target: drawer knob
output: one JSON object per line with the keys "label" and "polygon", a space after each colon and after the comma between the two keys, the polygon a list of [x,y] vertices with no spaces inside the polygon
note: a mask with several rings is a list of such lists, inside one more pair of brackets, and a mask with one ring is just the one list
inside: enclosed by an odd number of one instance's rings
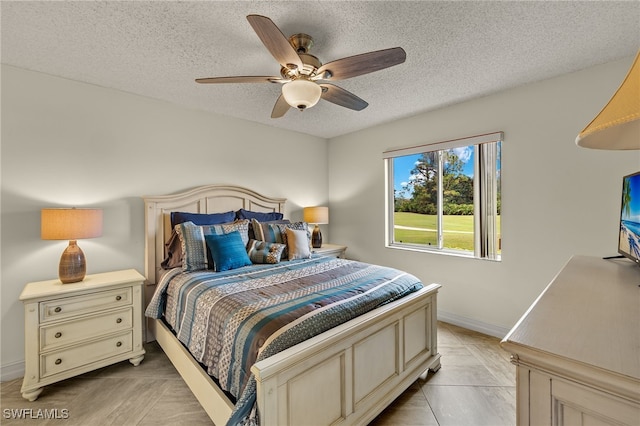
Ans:
{"label": "drawer knob", "polygon": [[55,338],[59,338],[63,335],[62,334],[61,332],[57,332],[55,335]]}
{"label": "drawer knob", "polygon": [[122,324],[122,319],[121,318],[117,318],[116,323],[120,324],[121,322]]}
{"label": "drawer knob", "polygon": [[62,308],[60,307],[56,307],[54,310],[54,312],[58,313],[62,311]]}
{"label": "drawer knob", "polygon": [[58,365],[62,363],[62,360],[59,358],[55,360],[55,364]]}
{"label": "drawer knob", "polygon": [[119,301],[122,299],[122,296],[118,295],[117,297],[116,295],[116,300]]}
{"label": "drawer knob", "polygon": [[122,346],[122,342],[118,341],[116,344],[117,348],[118,347]]}

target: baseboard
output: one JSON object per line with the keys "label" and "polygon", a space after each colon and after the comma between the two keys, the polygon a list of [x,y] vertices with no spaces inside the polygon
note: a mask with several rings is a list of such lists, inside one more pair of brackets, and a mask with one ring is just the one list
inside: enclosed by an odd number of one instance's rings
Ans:
{"label": "baseboard", "polygon": [[482,322],[438,309],[438,313],[437,314],[438,320],[448,323],[471,330],[499,338],[503,338],[511,330],[506,328]]}
{"label": "baseboard", "polygon": [[25,365],[24,361],[19,361],[13,363],[7,364],[0,366],[0,382],[10,381],[22,377],[24,377]]}

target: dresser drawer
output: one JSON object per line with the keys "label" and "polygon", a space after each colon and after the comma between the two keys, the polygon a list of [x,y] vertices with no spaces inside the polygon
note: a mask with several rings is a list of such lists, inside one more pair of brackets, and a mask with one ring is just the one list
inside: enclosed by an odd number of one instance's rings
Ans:
{"label": "dresser drawer", "polygon": [[41,377],[46,377],[69,370],[114,356],[132,351],[132,342],[133,338],[132,331],[127,331],[129,332],[77,346],[52,352],[48,354],[41,355]]}
{"label": "dresser drawer", "polygon": [[132,303],[132,287],[126,287],[107,291],[52,300],[40,303],[40,322],[43,323],[78,315],[91,313],[105,309],[128,305]]}
{"label": "dresser drawer", "polygon": [[46,351],[61,346],[71,344],[85,339],[128,329],[132,327],[133,319],[132,306],[118,310],[83,318],[54,323],[41,327],[40,332],[40,351]]}

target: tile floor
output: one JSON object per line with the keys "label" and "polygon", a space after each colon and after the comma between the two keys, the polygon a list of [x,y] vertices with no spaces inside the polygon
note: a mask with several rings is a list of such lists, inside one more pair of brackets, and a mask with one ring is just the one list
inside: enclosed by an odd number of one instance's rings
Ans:
{"label": "tile floor", "polygon": [[[184,425],[195,426],[213,424],[156,343],[146,345],[147,355],[139,367],[133,367],[126,361],[46,387],[36,402],[28,403],[20,394],[21,378],[0,384],[0,425],[63,425],[67,426],[138,425]],[[509,355],[500,349],[498,339],[445,323],[438,323],[439,350],[442,355],[442,368],[435,374],[430,374],[427,380],[418,380],[370,424],[377,426],[391,425],[488,426],[515,426],[515,367],[509,363]],[[13,419],[11,410],[31,409],[35,417],[38,409],[52,410],[57,408],[59,417],[64,417],[62,409],[68,410],[68,419]]]}
{"label": "tile floor", "polygon": [[442,356],[442,367],[437,373],[429,375],[425,381],[418,380],[371,423],[377,426],[389,425],[490,426],[515,426],[515,367],[509,361],[509,355],[500,348],[498,339],[449,324],[440,322],[438,329],[439,352]]}

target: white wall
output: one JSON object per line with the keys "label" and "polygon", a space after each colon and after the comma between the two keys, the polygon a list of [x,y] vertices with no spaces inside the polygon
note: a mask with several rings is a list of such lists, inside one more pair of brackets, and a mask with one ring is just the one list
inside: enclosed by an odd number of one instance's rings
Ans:
{"label": "white wall", "polygon": [[[42,207],[69,206],[95,206],[105,209],[103,237],[79,242],[88,261],[88,274],[131,267],[144,272],[143,207],[141,196],[163,194],[213,182],[243,185],[272,196],[288,197],[288,216],[301,219],[301,206],[330,203],[331,223],[324,233],[325,241],[349,245],[347,255],[364,261],[392,266],[412,272],[426,282],[442,283],[438,309],[442,317],[498,335],[508,330],[573,253],[600,256],[616,254],[621,176],[640,169],[640,152],[593,151],[575,147],[575,135],[594,117],[618,86],[632,62],[630,58],[336,138],[327,144],[325,140],[253,123],[182,108],[167,103],[2,65],[1,228],[0,290],[1,340],[0,364],[3,380],[23,374],[23,309],[18,297],[26,282],[56,278],[58,260],[67,243],[39,240],[39,212]],[[502,206],[503,262],[490,262],[384,248],[384,176],[381,152],[388,148],[504,130]],[[312,156],[327,167],[309,173],[307,163]]]}
{"label": "white wall", "polygon": [[287,215],[294,219],[302,219],[301,206],[326,204],[328,197],[327,166],[309,172],[308,162],[313,156],[318,164],[327,165],[327,140],[262,125],[184,108],[159,101],[2,65],[1,226],[1,363],[3,380],[22,374],[24,354],[23,307],[18,298],[25,283],[56,278],[59,259],[68,242],[40,240],[40,209],[44,207],[78,206],[96,206],[104,209],[103,237],[79,242],[87,259],[87,274],[133,267],[144,274],[144,221],[142,196],[178,192],[201,184],[224,183],[246,186],[266,195],[288,198]]}
{"label": "white wall", "polygon": [[[640,151],[604,151],[579,148],[574,143],[575,137],[605,104],[625,77],[633,57],[415,116],[333,139],[329,143],[329,184],[332,242],[349,245],[348,255],[369,262],[393,266],[413,273],[424,281],[442,283],[438,309],[441,317],[496,336],[509,330],[572,254],[603,256],[616,254],[622,176],[640,169]],[[386,148],[397,147],[475,135],[504,130],[505,138],[502,148],[502,262],[496,262],[384,248],[385,192],[382,153]]]}

